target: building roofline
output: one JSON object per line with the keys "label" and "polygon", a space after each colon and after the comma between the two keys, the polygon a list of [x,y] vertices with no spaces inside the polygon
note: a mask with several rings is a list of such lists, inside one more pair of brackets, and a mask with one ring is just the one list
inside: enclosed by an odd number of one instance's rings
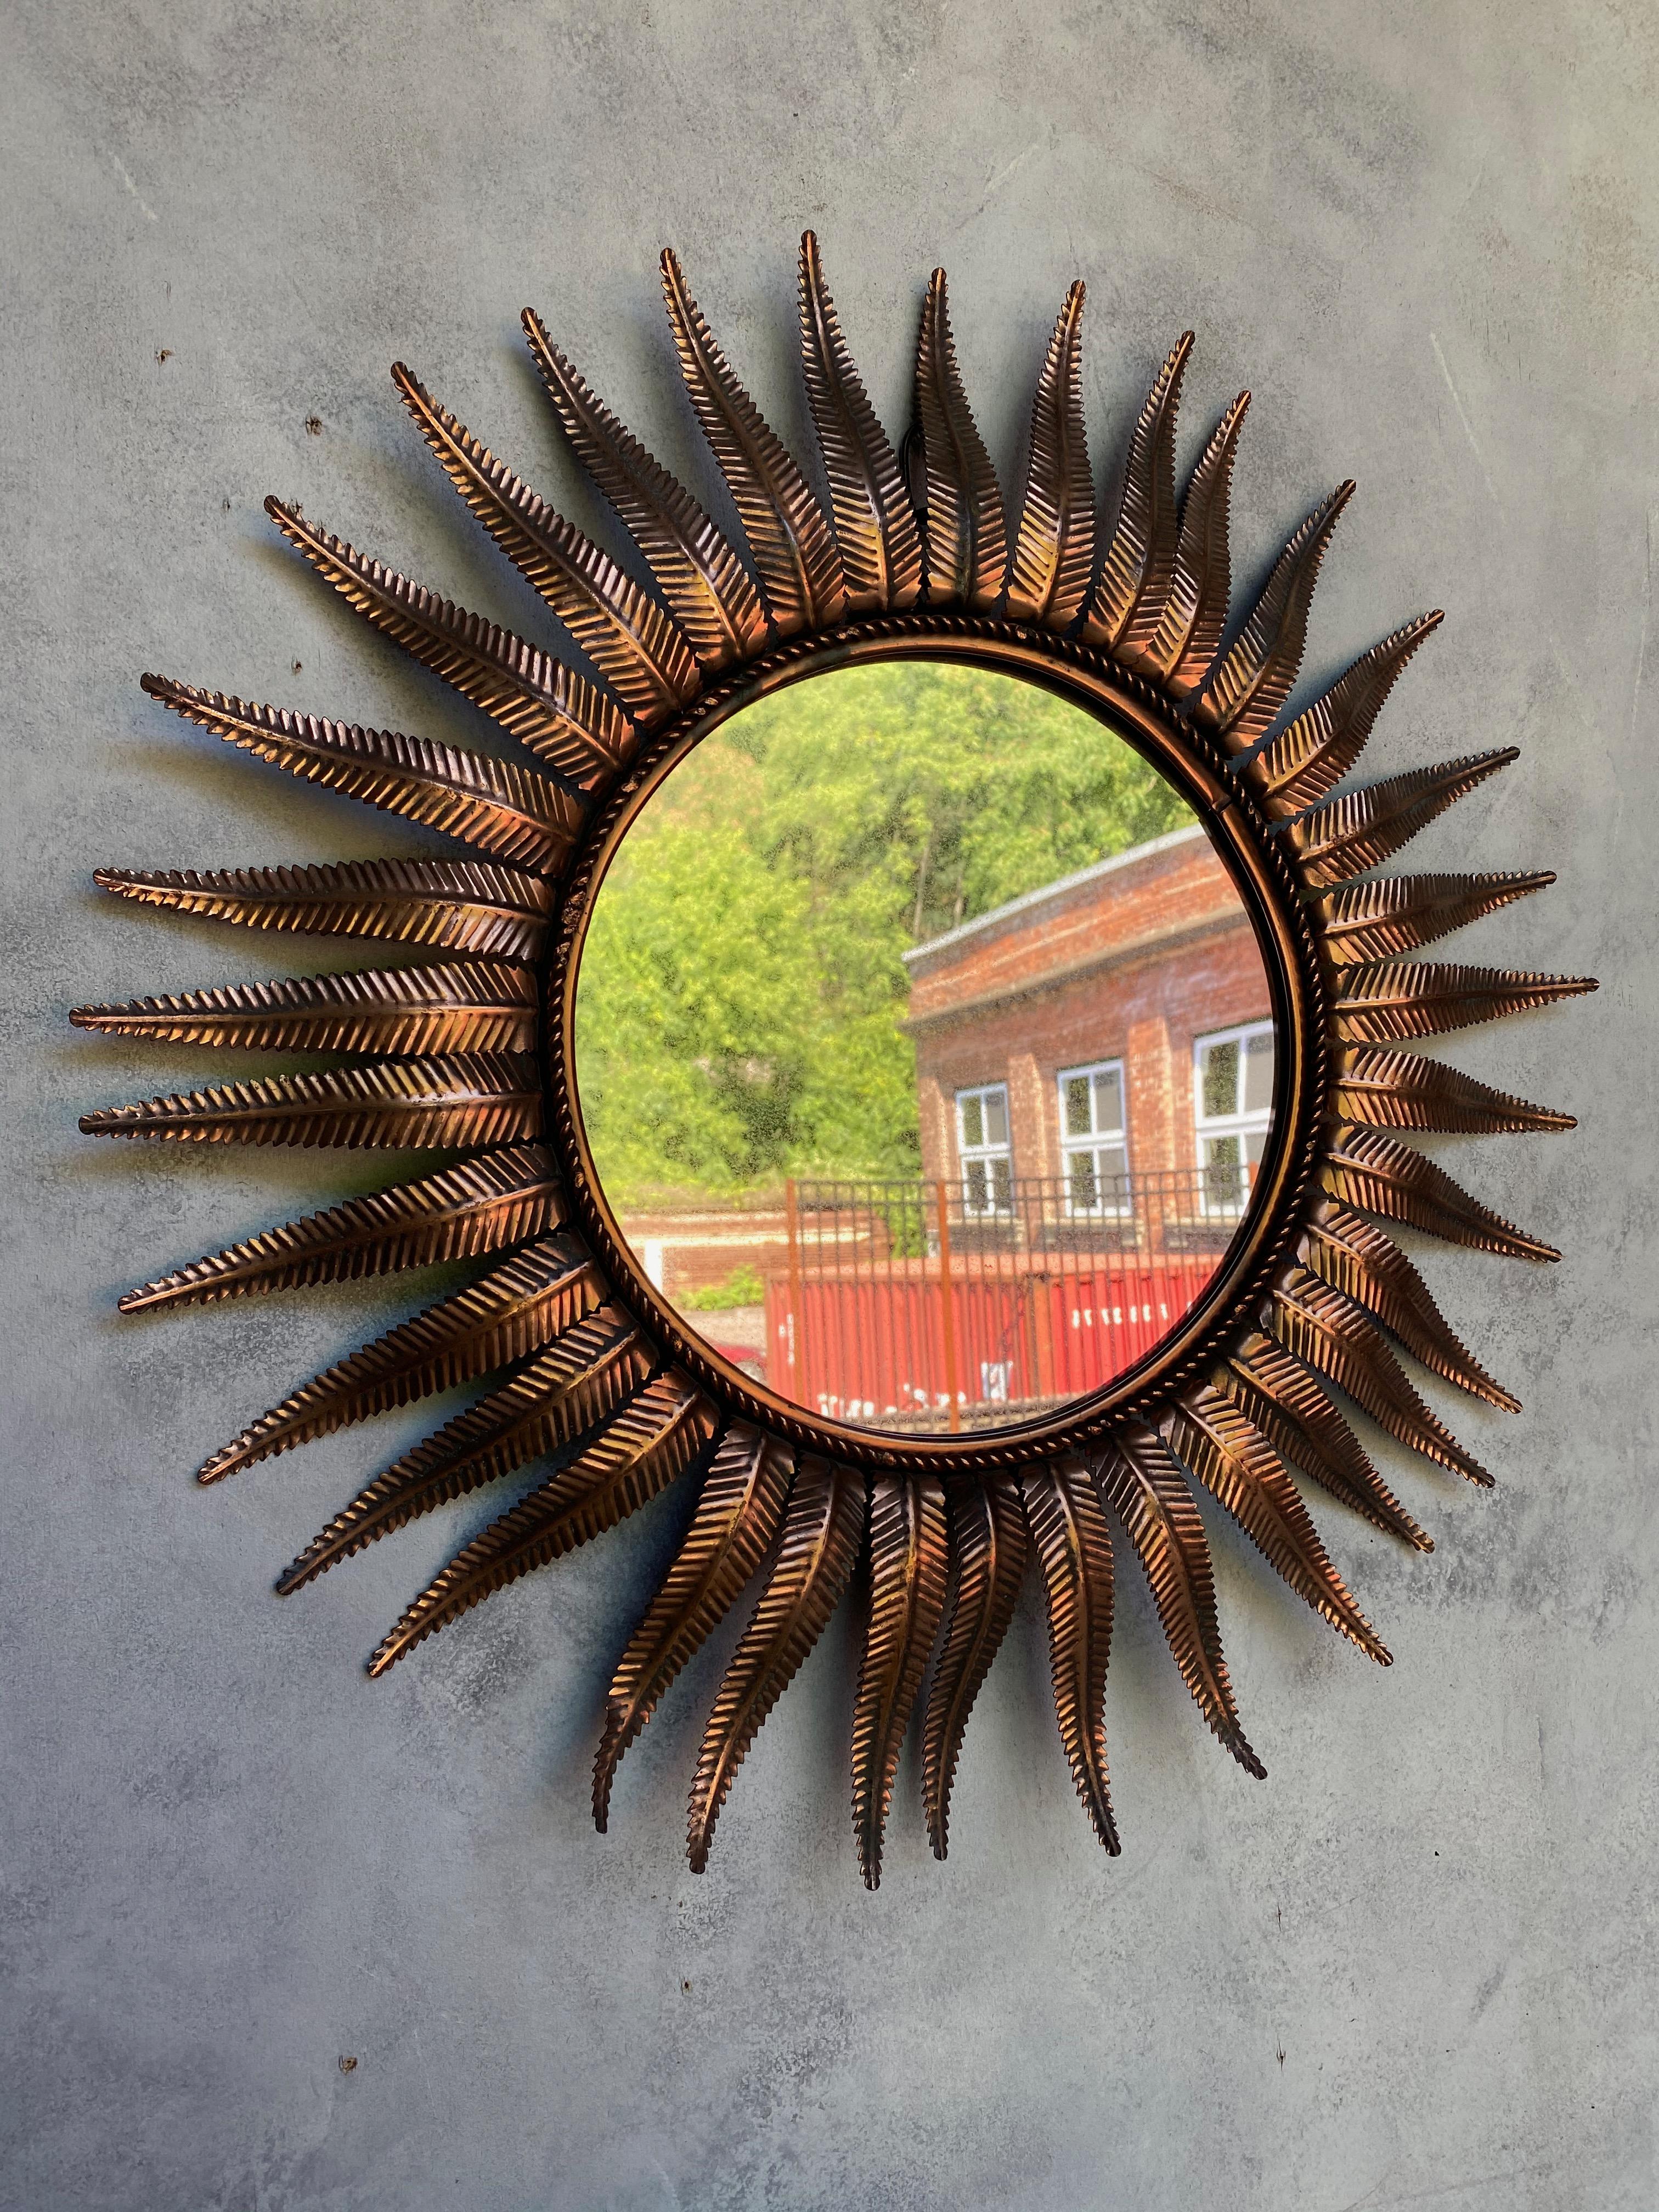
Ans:
{"label": "building roofline", "polygon": [[1029,892],[961,924],[935,938],[902,952],[900,957],[907,966],[964,943],[1019,914],[1029,912],[1049,901],[1100,879],[1150,857],[1207,836],[1201,821],[1188,825],[1132,848]]}
{"label": "building roofline", "polygon": [[1106,951],[1091,952],[1036,976],[1021,979],[898,1022],[902,1033],[919,1036],[956,1026],[1093,976],[1154,957],[1174,953],[1249,925],[1247,915],[1241,910],[1208,917],[1176,930],[1162,929]]}

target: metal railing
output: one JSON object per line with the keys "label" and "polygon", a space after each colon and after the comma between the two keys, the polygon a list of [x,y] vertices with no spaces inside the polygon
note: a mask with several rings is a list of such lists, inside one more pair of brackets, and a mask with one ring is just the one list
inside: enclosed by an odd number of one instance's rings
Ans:
{"label": "metal railing", "polygon": [[800,1182],[786,1187],[787,1267],[767,1273],[765,1379],[780,1395],[829,1416],[897,1430],[951,1432],[1020,1420],[1107,1383],[1152,1349],[1201,1294],[1248,1209],[1251,1170],[1242,1166],[1105,1176],[1074,1163],[1066,1176],[1002,1180]]}

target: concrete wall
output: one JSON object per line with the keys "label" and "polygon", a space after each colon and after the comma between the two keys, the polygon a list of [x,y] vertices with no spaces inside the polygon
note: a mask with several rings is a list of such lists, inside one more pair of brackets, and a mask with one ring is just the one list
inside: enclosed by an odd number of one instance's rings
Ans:
{"label": "concrete wall", "polygon": [[[1646,2209],[1655,2165],[1653,513],[1659,486],[1659,58],[1653,13],[1631,5],[246,5],[246,0],[15,0],[0,18],[5,611],[4,2200],[29,2208],[1123,2207],[1123,2212]],[[182,732],[139,696],[142,669],[233,685],[299,708],[459,731],[434,687],[323,600],[272,543],[258,497],[272,489],[501,619],[527,600],[468,532],[386,380],[407,358],[452,404],[585,513],[541,411],[516,337],[531,300],[607,395],[668,459],[695,465],[655,293],[653,253],[672,240],[724,338],[781,428],[798,436],[790,361],[794,242],[818,227],[844,321],[890,424],[922,283],[948,264],[965,376],[1006,470],[1053,313],[1074,273],[1090,279],[1088,393],[1101,453],[1115,451],[1157,363],[1188,323],[1200,330],[1186,443],[1248,381],[1257,394],[1238,469],[1237,541],[1248,580],[1326,488],[1352,471],[1362,491],[1344,521],[1316,611],[1310,680],[1425,605],[1450,611],[1389,709],[1379,766],[1514,740],[1517,767],[1425,838],[1423,865],[1552,866],[1559,887],[1482,927],[1464,956],[1601,973],[1601,997],[1457,1043],[1452,1056],[1578,1112],[1567,1137],[1451,1146],[1485,1198],[1565,1247],[1557,1270],[1436,1252],[1425,1264],[1451,1312],[1528,1410],[1518,1420],[1458,1410],[1500,1486],[1479,1495],[1384,1455],[1441,1547],[1406,1558],[1334,1512],[1333,1545],[1397,1655],[1374,1669],[1338,1644],[1227,1542],[1219,1565],[1230,1654],[1251,1732],[1272,1772],[1250,1784],[1209,1741],[1127,1585],[1109,1727],[1126,1838],[1109,1864],[1071,1800],[1028,1607],[969,1736],[949,1865],[927,1856],[908,1769],[874,1899],[857,1880],[842,1768],[853,1661],[830,1634],[744,1773],[708,1875],[694,1880],[678,1845],[708,1654],[623,1771],[611,1834],[592,1833],[585,1800],[601,1684],[681,1509],[671,1499],[590,1554],[532,1579],[372,1686],[362,1656],[477,1512],[444,1516],[280,1604],[271,1576],[419,1422],[392,1419],[199,1493],[189,1470],[252,1409],[412,1304],[407,1287],[118,1323],[116,1291],[379,1171],[300,1156],[172,1157],[95,1145],[74,1132],[87,1105],[200,1079],[191,1057],[126,1052],[64,1024],[69,1005],[283,969],[253,940],[117,911],[88,885],[100,862],[195,866],[410,850],[384,823]]]}

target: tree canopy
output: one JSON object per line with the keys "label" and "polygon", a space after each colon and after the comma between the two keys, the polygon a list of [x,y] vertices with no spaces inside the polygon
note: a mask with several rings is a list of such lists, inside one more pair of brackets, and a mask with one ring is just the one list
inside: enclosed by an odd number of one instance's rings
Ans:
{"label": "tree canopy", "polygon": [[1189,809],[1146,761],[1083,710],[1018,679],[973,667],[920,660],[884,663],[819,675],[746,708],[708,737],[647,805],[602,885],[584,951],[576,1009],[576,1071],[583,1113],[601,1179],[624,1202],[653,1188],[729,1193],[787,1175],[914,1176],[921,1164],[913,1047],[899,1028],[908,995],[902,951],[1046,883],[1193,820]]}

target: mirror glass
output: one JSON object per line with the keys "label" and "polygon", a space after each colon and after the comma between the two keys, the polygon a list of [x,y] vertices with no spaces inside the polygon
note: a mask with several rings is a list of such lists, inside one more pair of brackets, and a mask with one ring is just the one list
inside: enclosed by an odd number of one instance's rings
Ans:
{"label": "mirror glass", "polygon": [[775,693],[719,726],[663,781],[619,847],[596,900],[577,977],[574,1071],[582,1119],[605,1195],[640,1267],[690,1328],[755,1380],[809,1411],[884,1432],[963,1435],[1040,1417],[1098,1389],[1151,1351],[1200,1296],[1241,1226],[1270,1127],[1275,1044],[1267,975],[1244,906],[1198,817],[1142,755],[1090,713],[1010,675],[946,662],[891,661],[824,673]]}

